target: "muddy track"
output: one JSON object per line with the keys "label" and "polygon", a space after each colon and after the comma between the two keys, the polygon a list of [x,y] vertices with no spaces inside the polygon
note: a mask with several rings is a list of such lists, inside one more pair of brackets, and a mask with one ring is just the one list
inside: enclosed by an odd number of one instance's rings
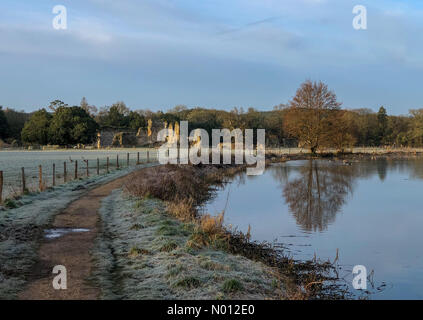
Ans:
{"label": "muddy track", "polygon": [[[19,295],[19,299],[32,300],[68,300],[90,300],[97,299],[100,294],[100,289],[95,287],[86,280],[90,276],[93,266],[91,251],[98,232],[99,224],[99,216],[98,211],[101,205],[102,199],[108,196],[112,191],[121,187],[125,181],[131,174],[119,178],[89,191],[78,199],[73,202],[65,209],[61,213],[56,216],[51,228],[69,228],[88,229],[88,232],[78,232],[68,233],[58,238],[49,240],[44,238],[39,249],[38,254],[39,260],[34,267],[29,281],[24,289]],[[52,285],[53,279],[56,275],[51,272],[56,265],[62,265],[66,267],[67,273],[67,290],[55,290]]]}

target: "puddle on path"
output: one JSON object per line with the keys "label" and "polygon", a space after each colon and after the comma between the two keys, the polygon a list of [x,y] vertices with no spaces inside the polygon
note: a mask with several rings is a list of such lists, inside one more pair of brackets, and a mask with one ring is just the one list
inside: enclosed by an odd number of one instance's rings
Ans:
{"label": "puddle on path", "polygon": [[70,233],[74,233],[89,232],[90,230],[91,229],[77,228],[57,228],[55,229],[48,229],[44,230],[44,237],[48,239],[55,239],[63,236]]}

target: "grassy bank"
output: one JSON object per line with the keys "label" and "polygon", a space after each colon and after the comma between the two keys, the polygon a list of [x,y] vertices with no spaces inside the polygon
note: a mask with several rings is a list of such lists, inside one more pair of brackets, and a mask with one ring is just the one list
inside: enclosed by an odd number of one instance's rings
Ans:
{"label": "grassy bank", "polygon": [[146,197],[140,201],[117,190],[103,201],[101,213],[103,231],[97,241],[93,254],[97,269],[91,280],[102,289],[102,299],[263,299],[267,297],[277,297],[279,290],[275,290],[275,281],[270,269],[261,263],[252,261],[242,256],[229,254],[211,247],[193,248],[189,244],[196,228],[194,224],[179,221],[168,214],[165,203],[160,200]]}
{"label": "grassy bank", "polygon": [[328,262],[324,263],[317,261],[295,261],[270,245],[251,242],[249,234],[243,234],[226,228],[223,224],[224,212],[216,216],[198,214],[197,207],[205,200],[212,196],[214,188],[225,183],[233,176],[243,171],[245,167],[223,166],[162,166],[144,170],[126,183],[126,195],[129,199],[123,200],[121,194],[115,194],[104,205],[102,212],[103,232],[98,240],[95,253],[98,269],[93,279],[103,290],[103,298],[150,298],[161,299],[174,298],[178,299],[193,298],[220,298],[319,299],[338,299],[347,297],[343,287],[337,281],[334,266]]}

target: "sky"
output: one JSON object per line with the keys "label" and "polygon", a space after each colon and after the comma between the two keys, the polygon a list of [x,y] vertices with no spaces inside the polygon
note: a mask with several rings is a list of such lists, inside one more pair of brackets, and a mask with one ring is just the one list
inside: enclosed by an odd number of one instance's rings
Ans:
{"label": "sky", "polygon": [[[176,105],[198,106],[228,110],[237,107],[271,110],[275,105],[289,102],[302,82],[308,79],[323,81],[336,93],[344,108],[368,108],[376,110],[383,104],[390,114],[407,114],[409,109],[423,108],[422,72],[423,68],[423,1],[417,0],[168,0],[0,0],[0,105],[27,111],[31,111],[48,106],[50,101],[59,99],[70,105],[78,105],[84,95],[89,103],[99,107],[123,101],[132,109],[168,110]],[[355,5],[364,5],[367,9],[367,30],[355,30],[352,23],[355,16],[352,11]],[[54,30],[52,22],[56,15],[52,10],[58,4],[67,8],[67,30]]]}

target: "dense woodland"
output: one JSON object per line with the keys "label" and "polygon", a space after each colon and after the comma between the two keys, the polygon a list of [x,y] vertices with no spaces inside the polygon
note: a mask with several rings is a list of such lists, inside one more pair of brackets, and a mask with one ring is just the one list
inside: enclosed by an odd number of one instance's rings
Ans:
{"label": "dense woodland", "polygon": [[216,128],[266,129],[267,144],[273,146],[286,146],[289,140],[315,151],[323,147],[334,147],[341,150],[353,146],[400,146],[423,147],[423,109],[410,110],[408,115],[398,116],[388,115],[386,109],[381,106],[377,113],[367,108],[351,110],[342,108],[334,93],[323,83],[306,81],[301,86],[292,100],[287,103],[276,106],[270,111],[259,111],[253,108],[234,108],[230,111],[200,108],[189,108],[179,105],[166,112],[145,110],[133,111],[122,102],[100,108],[88,104],[84,97],[79,106],[69,106],[58,100],[54,101],[47,107],[31,113],[0,107],[0,144],[12,146],[42,145],[51,144],[65,146],[72,146],[78,144],[89,144],[95,141],[97,131],[104,127],[126,130],[135,130],[146,127],[147,120],[172,122],[185,120],[189,121],[190,128],[202,128],[210,132]]}

